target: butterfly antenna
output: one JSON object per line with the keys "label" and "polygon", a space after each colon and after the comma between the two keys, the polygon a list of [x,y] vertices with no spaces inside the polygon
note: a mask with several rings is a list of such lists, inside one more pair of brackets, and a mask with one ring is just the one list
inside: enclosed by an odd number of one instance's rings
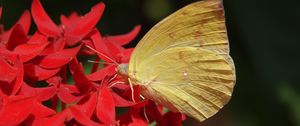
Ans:
{"label": "butterfly antenna", "polygon": [[118,66],[120,64],[118,63],[117,62],[106,55],[102,53],[87,45],[85,45],[86,47],[98,54],[103,56],[109,60],[113,63],[115,63],[113,64]]}
{"label": "butterfly antenna", "polygon": [[132,97],[132,100],[135,104],[136,102],[134,98],[134,92],[133,85],[129,77],[128,79],[131,91],[132,95],[131,93]]}
{"label": "butterfly antenna", "polygon": [[93,63],[106,64],[111,65],[115,65],[115,63],[111,63],[100,61],[87,60],[89,61],[87,62]]}

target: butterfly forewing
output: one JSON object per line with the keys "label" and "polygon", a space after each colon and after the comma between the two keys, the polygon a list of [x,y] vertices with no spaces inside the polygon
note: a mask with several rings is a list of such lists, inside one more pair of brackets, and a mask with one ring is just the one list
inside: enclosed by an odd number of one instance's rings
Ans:
{"label": "butterfly forewing", "polygon": [[150,56],[160,52],[166,49],[174,47],[191,46],[205,48],[214,51],[219,54],[223,55],[227,57],[229,50],[228,42],[225,23],[224,14],[221,1],[217,0],[207,0],[194,3],[183,8],[177,11],[166,18],[152,28],[143,38],[136,47],[132,56],[130,65],[137,65],[145,59]]}

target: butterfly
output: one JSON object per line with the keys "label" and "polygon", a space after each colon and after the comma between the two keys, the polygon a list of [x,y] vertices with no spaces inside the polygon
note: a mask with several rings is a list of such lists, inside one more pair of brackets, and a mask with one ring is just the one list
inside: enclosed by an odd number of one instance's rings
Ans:
{"label": "butterfly", "polygon": [[233,61],[229,54],[229,45],[228,41],[223,8],[221,0],[203,0],[186,6],[167,17],[152,28],[139,42],[131,56],[129,64],[123,64],[119,65],[118,70],[119,74],[127,75],[133,85],[139,85],[141,88],[141,94],[145,97],[156,102],[166,107],[173,112],[180,112],[198,120],[202,121],[214,115],[230,100],[236,80],[235,73],[235,69]]}

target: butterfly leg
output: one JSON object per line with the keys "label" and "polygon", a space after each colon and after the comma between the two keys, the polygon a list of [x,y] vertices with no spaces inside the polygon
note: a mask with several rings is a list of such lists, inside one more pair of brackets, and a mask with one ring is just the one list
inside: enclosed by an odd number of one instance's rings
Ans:
{"label": "butterfly leg", "polygon": [[115,82],[109,85],[109,89],[110,88],[114,86],[117,84],[125,84],[125,82],[122,82],[119,81]]}
{"label": "butterfly leg", "polygon": [[110,82],[116,78],[118,74],[116,72],[114,75],[109,81]]}
{"label": "butterfly leg", "polygon": [[146,113],[146,107],[144,105],[143,110],[144,116],[148,123],[150,122]]}
{"label": "butterfly leg", "polygon": [[129,77],[128,80],[130,87],[132,95],[132,100],[135,104],[136,102],[134,98],[134,92],[133,85]]}
{"label": "butterfly leg", "polygon": [[[144,105],[143,110],[144,116],[148,123],[150,122],[146,113],[146,107]],[[141,100],[143,100],[146,98],[142,95],[139,96],[143,99]]]}

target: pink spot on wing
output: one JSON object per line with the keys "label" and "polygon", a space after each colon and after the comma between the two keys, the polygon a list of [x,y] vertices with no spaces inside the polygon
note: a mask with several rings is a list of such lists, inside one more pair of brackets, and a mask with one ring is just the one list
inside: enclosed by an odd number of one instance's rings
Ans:
{"label": "pink spot on wing", "polygon": [[168,34],[170,38],[171,37],[173,40],[175,38],[175,34],[176,33],[172,32]]}
{"label": "pink spot on wing", "polygon": [[199,38],[201,36],[201,32],[200,31],[196,31],[194,34],[195,39],[196,38]]}

